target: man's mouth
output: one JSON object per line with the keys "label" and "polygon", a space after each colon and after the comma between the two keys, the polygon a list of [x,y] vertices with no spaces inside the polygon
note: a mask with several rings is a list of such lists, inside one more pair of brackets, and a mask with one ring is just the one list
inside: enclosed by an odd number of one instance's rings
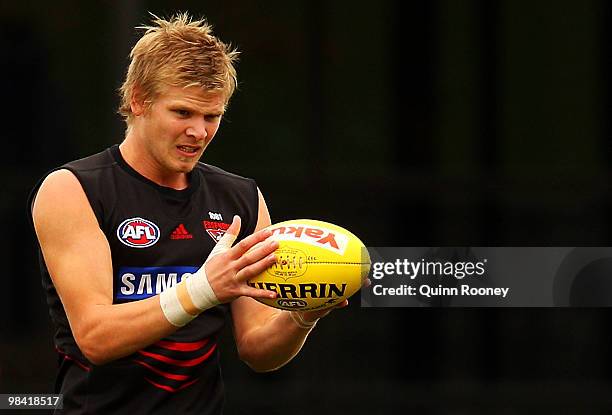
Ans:
{"label": "man's mouth", "polygon": [[193,147],[184,145],[180,145],[176,147],[181,151],[185,153],[195,155],[199,149],[199,147]]}

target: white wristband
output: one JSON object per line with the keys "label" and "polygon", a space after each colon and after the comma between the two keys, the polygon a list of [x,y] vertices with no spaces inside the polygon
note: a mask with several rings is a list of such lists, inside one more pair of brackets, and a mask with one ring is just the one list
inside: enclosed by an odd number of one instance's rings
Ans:
{"label": "white wristband", "polygon": [[309,322],[305,321],[301,313],[292,311],[291,310],[290,315],[292,319],[299,328],[306,329],[310,330],[311,329],[315,326],[319,319],[318,318],[313,321]]}
{"label": "white wristband", "polygon": [[186,312],[178,298],[177,291],[177,286],[172,286],[165,290],[160,295],[160,306],[167,320],[173,325],[179,327],[183,327],[198,315],[193,315]]}
{"label": "white wristband", "polygon": [[203,265],[199,270],[186,280],[186,287],[193,303],[200,312],[219,304],[220,302],[216,296],[208,280],[205,269],[205,265]]}

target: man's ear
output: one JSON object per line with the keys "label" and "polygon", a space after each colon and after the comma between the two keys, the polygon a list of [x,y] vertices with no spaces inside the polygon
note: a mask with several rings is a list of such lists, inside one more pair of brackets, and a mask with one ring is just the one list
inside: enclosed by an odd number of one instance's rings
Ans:
{"label": "man's ear", "polygon": [[139,116],[145,113],[145,105],[144,94],[142,93],[142,89],[138,86],[134,86],[131,99],[130,104],[131,111],[134,116]]}

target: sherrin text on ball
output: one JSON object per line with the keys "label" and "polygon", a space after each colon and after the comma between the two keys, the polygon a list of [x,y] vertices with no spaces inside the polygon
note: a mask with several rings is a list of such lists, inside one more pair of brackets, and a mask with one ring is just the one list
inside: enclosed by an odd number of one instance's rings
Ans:
{"label": "sherrin text on ball", "polygon": [[279,247],[275,252],[278,262],[248,282],[251,286],[276,292],[278,297],[271,299],[262,298],[258,300],[272,307],[288,310],[319,310],[335,306],[359,290],[368,274],[370,267],[369,255],[363,243],[354,234],[339,226],[318,220],[298,219],[273,224],[269,228],[272,232],[270,239],[279,241]]}

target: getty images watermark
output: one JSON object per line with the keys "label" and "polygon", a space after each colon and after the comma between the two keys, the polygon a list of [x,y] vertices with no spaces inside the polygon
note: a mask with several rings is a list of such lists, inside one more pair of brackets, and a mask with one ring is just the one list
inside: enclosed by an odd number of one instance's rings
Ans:
{"label": "getty images watermark", "polygon": [[361,290],[362,307],[553,307],[576,306],[612,306],[612,247],[587,248],[573,247],[367,247],[372,262],[369,277],[372,285]]}

